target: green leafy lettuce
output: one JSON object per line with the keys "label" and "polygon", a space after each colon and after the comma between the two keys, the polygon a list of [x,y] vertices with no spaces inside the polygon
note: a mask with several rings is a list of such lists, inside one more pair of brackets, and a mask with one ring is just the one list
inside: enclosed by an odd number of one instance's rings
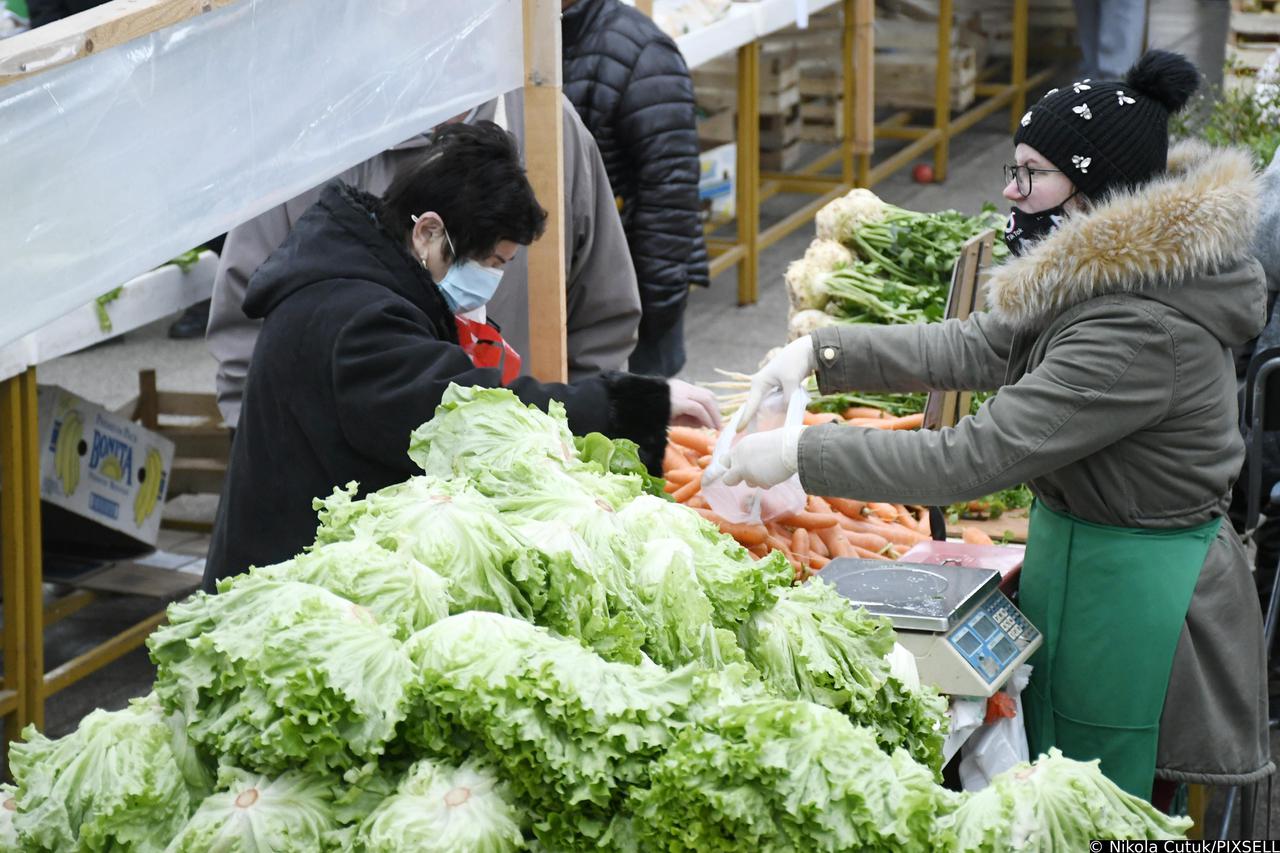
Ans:
{"label": "green leafy lettuce", "polygon": [[931,773],[900,750],[886,756],[869,730],[856,727],[840,713],[808,702],[767,699],[726,706],[711,712],[697,727],[685,728],[652,768],[650,788],[636,793],[631,805],[637,818],[631,826],[641,835],[641,849],[717,851],[950,851],[955,837],[942,817],[954,808],[955,796],[935,783]]}
{"label": "green leafy lettuce", "polygon": [[601,838],[629,788],[645,783],[652,763],[670,743],[694,697],[695,679],[691,669],[670,671],[654,665],[636,666],[607,662],[575,640],[561,638],[528,623],[490,613],[472,612],[453,616],[416,634],[406,646],[420,673],[410,692],[412,708],[403,727],[408,742],[433,753],[460,759],[479,753],[501,768],[519,800],[535,814],[534,831],[548,848],[563,849],[575,839]]}
{"label": "green leafy lettuce", "polygon": [[1146,802],[1123,791],[1101,773],[1098,761],[1078,762],[1064,757],[1058,749],[1052,747],[1047,755],[1042,755],[1034,764],[1022,763],[997,776],[987,788],[968,795],[954,816],[960,849],[969,853],[1001,853],[1008,850],[1047,853],[1053,851],[1089,849],[1090,839],[1151,840],[1183,838],[1192,820],[1167,816]]}
{"label": "green leafy lettuce", "polygon": [[799,586],[772,590],[773,604],[757,612],[740,630],[740,640],[750,663],[758,669],[772,694],[785,698],[807,700],[839,711],[873,733],[886,753],[903,746],[918,762],[940,774],[947,726],[947,700],[930,687],[911,690],[890,673],[888,658],[896,638],[888,620],[869,616],[865,610],[855,608],[819,577]]}
{"label": "green leafy lettuce", "polygon": [[[369,609],[380,623],[387,627],[397,639],[405,639],[413,633],[447,616],[451,602],[448,581],[409,554],[384,549],[369,536],[361,536],[350,540],[328,543],[286,562],[252,570],[252,577],[272,580],[301,582],[324,588],[339,596]],[[226,591],[234,586],[236,579],[225,579],[219,583],[219,591]]]}
{"label": "green leafy lettuce", "polygon": [[491,770],[472,760],[456,767],[432,759],[422,759],[411,767],[394,794],[382,802],[361,824],[356,835],[357,848],[368,853],[504,853],[524,848],[519,814],[505,794],[505,788]]}
{"label": "green leafy lettuce", "polygon": [[230,766],[220,769],[217,791],[205,799],[168,848],[166,853],[256,853],[261,850],[282,853],[313,853],[324,850],[337,850],[333,835],[338,829],[333,803],[334,790],[330,779],[299,771],[287,771],[274,778],[255,774]]}
{"label": "green leafy lettuce", "polygon": [[201,797],[210,789],[211,777],[179,733],[182,724],[172,725],[158,702],[151,696],[135,701],[124,710],[113,712],[98,710],[87,715],[73,733],[53,741],[29,726],[23,733],[24,741],[13,743],[9,756],[16,787],[16,812],[10,810],[6,797],[5,809],[23,849],[99,851],[161,851],[181,827]]}
{"label": "green leafy lettuce", "polygon": [[574,438],[575,446],[583,462],[594,463],[604,472],[627,476],[633,476],[639,479],[644,493],[664,499],[671,500],[664,489],[665,482],[662,478],[652,476],[640,458],[638,445],[633,441],[626,439],[612,439],[600,433],[590,433],[585,436]]}
{"label": "green leafy lettuce", "polygon": [[157,669],[156,693],[167,706],[183,713],[192,739],[210,752],[262,773],[298,767],[318,771],[349,767],[382,753],[403,713],[403,695],[411,674],[411,663],[387,629],[378,624],[370,611],[323,589],[303,583],[241,577],[228,591],[212,597],[201,593],[169,607],[169,622],[147,640]]}
{"label": "green leafy lettuce", "polygon": [[9,784],[0,784],[0,849],[11,850],[19,850],[19,841],[16,820],[18,806],[17,799],[17,788]]}
{"label": "green leafy lettuce", "polygon": [[793,575],[792,568],[780,552],[771,552],[768,558],[758,561],[733,539],[723,534],[712,524],[685,507],[648,496],[642,496],[629,504],[618,514],[619,522],[639,543],[654,538],[679,538],[692,550],[697,581],[713,607],[717,626],[734,630],[755,611],[769,603],[768,593],[771,589],[790,585]]}
{"label": "green leafy lettuce", "polygon": [[443,480],[425,475],[381,490],[355,501],[353,484],[317,503],[320,520],[317,542],[322,544],[365,536],[389,550],[408,554],[450,581],[451,611],[487,610],[530,620],[546,604],[545,568],[525,544],[513,534],[490,500],[462,480]]}

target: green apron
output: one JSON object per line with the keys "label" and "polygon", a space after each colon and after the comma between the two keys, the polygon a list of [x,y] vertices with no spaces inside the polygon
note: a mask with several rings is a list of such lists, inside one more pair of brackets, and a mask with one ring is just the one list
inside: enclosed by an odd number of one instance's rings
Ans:
{"label": "green apron", "polygon": [[1101,759],[1101,771],[1128,793],[1150,800],[1154,775],[1160,722],[1176,647],[1199,574],[1221,523],[1220,518],[1190,529],[1154,530],[1108,526],[1086,522],[1051,510],[1037,501],[1032,510],[1029,538],[1020,580],[1019,607],[1045,639],[1029,662],[1035,668],[1023,699],[1030,752],[1033,757],[1056,745],[1066,756],[1083,761]]}

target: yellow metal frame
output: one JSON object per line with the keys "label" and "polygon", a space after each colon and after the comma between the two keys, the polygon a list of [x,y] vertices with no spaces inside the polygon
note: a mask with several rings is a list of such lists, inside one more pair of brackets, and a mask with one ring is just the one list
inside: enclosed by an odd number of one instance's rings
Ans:
{"label": "yellow metal frame", "polygon": [[[844,19],[842,50],[844,130],[838,147],[792,173],[761,172],[759,152],[759,42],[753,42],[738,49],[738,87],[736,209],[737,234],[734,239],[707,238],[712,277],[738,265],[738,305],[750,305],[758,300],[758,253],[809,223],[820,208],[854,187],[873,187],[932,149],[935,182],[947,179],[950,141],[1008,104],[1012,133],[1025,110],[1028,90],[1049,80],[1051,70],[1027,77],[1028,0],[1013,0],[1013,32],[1009,82],[981,83],[991,72],[983,73],[975,90],[982,100],[958,117],[951,114],[951,30],[953,23],[953,0],[940,0],[936,51],[938,57],[932,125],[911,125],[911,111],[900,111],[872,127],[874,59],[874,0],[842,0]],[[765,230],[759,230],[759,204],[781,192],[815,195],[815,199]],[[909,144],[873,167],[871,158],[874,139],[906,140]],[[821,174],[838,161],[841,165],[840,177]]]}
{"label": "yellow metal frame", "polygon": [[86,652],[46,673],[44,659],[44,627],[75,613],[99,598],[96,592],[75,591],[44,606],[42,584],[42,549],[36,373],[35,367],[0,383],[0,578],[3,590],[3,642],[4,680],[0,695],[0,715],[4,719],[6,741],[13,741],[28,723],[43,729],[45,699],[140,646],[152,630],[164,621],[165,610],[158,611]]}

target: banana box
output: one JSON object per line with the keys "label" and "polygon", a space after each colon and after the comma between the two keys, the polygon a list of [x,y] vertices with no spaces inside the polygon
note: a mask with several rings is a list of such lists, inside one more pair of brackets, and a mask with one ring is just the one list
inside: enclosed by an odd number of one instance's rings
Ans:
{"label": "banana box", "polygon": [[172,441],[54,385],[38,388],[38,414],[41,439],[40,477],[42,499],[45,506],[45,541],[118,554],[147,551],[155,546],[175,449]]}

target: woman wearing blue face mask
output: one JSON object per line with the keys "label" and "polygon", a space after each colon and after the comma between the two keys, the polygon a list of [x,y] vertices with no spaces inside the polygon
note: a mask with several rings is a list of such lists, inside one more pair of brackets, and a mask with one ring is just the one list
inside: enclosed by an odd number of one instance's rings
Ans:
{"label": "woman wearing blue face mask", "polygon": [[790,389],[815,371],[822,391],[999,390],[975,415],[941,431],[893,432],[832,425],[749,434],[732,451],[725,480],[768,486],[798,474],[807,493],[934,506],[967,501],[1026,481],[1036,494],[1021,582],[1021,608],[1045,636],[1025,699],[1027,735],[1033,755],[1055,746],[1076,760],[1101,759],[1101,770],[1132,794],[1164,800],[1169,783],[1247,784],[1271,773],[1260,613],[1244,549],[1224,515],[1244,451],[1238,432],[1232,347],[1252,338],[1261,328],[1266,301],[1261,268],[1250,254],[1260,190],[1247,152],[1184,144],[1169,150],[1167,122],[1196,88],[1198,72],[1181,56],[1152,50],[1120,81],[1077,80],[1052,91],[1027,112],[1016,135],[1005,195],[1015,206],[1004,237],[1016,257],[992,270],[986,295],[991,310],[961,321],[911,326],[838,325],[792,343],[754,377],[749,410],[772,388]]}
{"label": "woman wearing blue face mask", "polygon": [[331,184],[250,280],[244,304],[245,314],[262,319],[205,573],[205,588],[212,591],[218,579],[292,557],[313,542],[316,522],[311,500],[353,480],[367,493],[420,473],[406,455],[410,432],[432,417],[447,386],[506,386],[524,401],[545,408],[553,399],[564,404],[574,434],[596,431],[637,441],[647,465],[659,468],[668,423],[717,426],[720,418],[713,395],[686,383],[611,372],[569,384],[542,383],[518,375],[518,355],[505,346],[498,329],[484,321],[482,309],[500,285],[502,270],[520,248],[540,236],[547,215],[534,198],[510,135],[490,122],[442,127],[420,157],[403,168],[380,199],[341,183]]}

